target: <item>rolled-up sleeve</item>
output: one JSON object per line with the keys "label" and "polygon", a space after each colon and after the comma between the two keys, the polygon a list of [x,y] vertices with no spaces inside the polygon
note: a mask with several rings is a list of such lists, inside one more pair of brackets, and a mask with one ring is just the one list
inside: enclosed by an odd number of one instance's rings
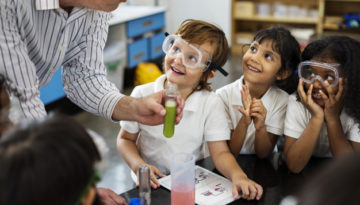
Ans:
{"label": "rolled-up sleeve", "polygon": [[63,66],[63,77],[64,89],[68,97],[75,103],[87,111],[104,117],[110,119],[117,103],[123,96],[116,87],[116,86],[107,80],[106,75],[106,69],[103,60],[103,51],[107,37],[109,14],[105,12],[95,11],[88,13],[86,30],[78,44],[69,49],[75,54],[75,57],[65,64]]}

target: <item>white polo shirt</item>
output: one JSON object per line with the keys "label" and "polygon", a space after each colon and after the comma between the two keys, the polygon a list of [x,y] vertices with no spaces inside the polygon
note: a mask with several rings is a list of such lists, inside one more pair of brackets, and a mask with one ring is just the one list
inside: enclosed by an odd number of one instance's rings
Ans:
{"label": "white polo shirt", "polygon": [[[262,102],[267,111],[265,122],[267,132],[272,133],[276,135],[283,135],[283,130],[285,115],[288,98],[288,94],[286,92],[275,86],[271,86],[263,96],[261,99]],[[242,117],[242,113],[237,110],[238,107],[243,106],[241,93],[243,82],[243,75],[241,78],[232,83],[225,86],[217,90],[216,92],[220,97],[225,105],[225,109],[227,113],[228,121],[229,126],[231,130],[235,130],[241,117]],[[244,143],[240,151],[240,154],[254,154],[255,152],[254,141],[255,143],[255,127],[252,121],[250,125],[249,125]],[[276,145],[274,151],[277,151]]]}
{"label": "white polo shirt", "polygon": [[[309,111],[301,102],[296,100],[296,93],[290,95],[287,110],[285,122],[285,127],[284,134],[287,136],[298,139],[306,128],[309,122],[311,117],[311,113]],[[351,117],[343,110],[340,116],[342,126],[344,133],[348,140],[356,142],[360,142],[360,135],[359,124],[355,122],[353,118]],[[329,143],[328,138],[326,123],[324,123],[320,133],[319,139],[313,152],[313,156],[322,157],[332,157],[332,155]]]}
{"label": "white polo shirt", "polygon": [[[164,174],[169,173],[170,163],[170,157],[177,152],[182,152],[191,153],[195,156],[195,160],[201,159],[204,155],[204,149],[207,141],[218,141],[230,139],[230,131],[227,122],[223,104],[217,95],[213,92],[203,90],[193,92],[187,99],[184,107],[182,120],[175,127],[174,137],[166,138],[163,134],[163,125],[153,126],[145,125],[137,122],[123,121],[120,122],[121,127],[130,133],[139,133],[137,144],[138,150],[144,161],[159,168]],[[135,87],[131,95],[134,97],[143,97],[164,89],[164,83],[166,76],[162,74],[155,82]]]}

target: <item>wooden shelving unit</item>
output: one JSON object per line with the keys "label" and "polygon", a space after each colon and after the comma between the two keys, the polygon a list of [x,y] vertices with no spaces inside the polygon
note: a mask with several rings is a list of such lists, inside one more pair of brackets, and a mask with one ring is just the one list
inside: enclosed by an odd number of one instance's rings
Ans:
{"label": "wooden shelving unit", "polygon": [[[294,28],[310,28],[315,30],[316,36],[321,37],[324,33],[337,31],[339,30],[338,23],[343,18],[344,14],[352,12],[360,12],[360,0],[232,0],[232,11],[231,15],[232,31],[232,52],[238,54],[242,54],[243,43],[238,41],[250,38],[258,30],[272,26],[282,25]],[[257,5],[263,3],[273,6],[275,3],[290,6],[294,5],[300,8],[306,8],[316,13],[316,16],[294,17],[287,16],[277,17],[273,16],[273,10],[268,16],[259,15],[257,9]],[[242,3],[245,7],[239,7],[238,2]],[[240,8],[242,12],[238,12]]]}

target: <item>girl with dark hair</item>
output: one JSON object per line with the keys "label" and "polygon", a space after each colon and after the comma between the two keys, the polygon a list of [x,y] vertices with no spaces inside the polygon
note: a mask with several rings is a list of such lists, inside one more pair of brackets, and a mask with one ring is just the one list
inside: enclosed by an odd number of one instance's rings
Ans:
{"label": "girl with dark hair", "polygon": [[29,124],[21,124],[17,128],[10,131],[0,139],[0,204],[9,204],[16,205],[25,204],[29,205],[48,204],[58,205],[71,204],[101,204],[98,196],[96,192],[96,182],[99,181],[99,174],[96,169],[96,163],[100,161],[100,155],[92,139],[84,128],[70,118],[66,117],[50,117],[40,121],[36,121]]}
{"label": "girl with dark hair", "polygon": [[305,167],[311,156],[324,157],[340,156],[346,153],[360,150],[360,132],[359,128],[360,112],[359,103],[360,105],[360,42],[345,36],[333,36],[320,40],[314,41],[306,47],[302,55],[303,62],[298,65],[298,72],[300,79],[296,93],[290,96],[286,114],[285,127],[285,134],[284,155],[289,169],[293,172],[299,172]]}
{"label": "girl with dark hair", "polygon": [[268,156],[274,151],[278,136],[283,135],[283,126],[288,98],[288,93],[294,92],[296,87],[296,74],[295,72],[297,65],[300,61],[300,47],[298,43],[288,30],[282,27],[274,27],[262,30],[255,34],[253,42],[250,47],[244,55],[242,61],[243,75],[236,81],[217,90],[217,93],[221,98],[225,105],[229,124],[231,131],[231,139],[228,143],[232,153],[236,156],[239,154],[257,154],[258,157],[263,158]]}

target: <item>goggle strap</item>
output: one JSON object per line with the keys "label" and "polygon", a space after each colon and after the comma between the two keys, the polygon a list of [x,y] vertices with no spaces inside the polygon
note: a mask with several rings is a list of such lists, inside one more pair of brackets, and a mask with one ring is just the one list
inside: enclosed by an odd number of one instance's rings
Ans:
{"label": "goggle strap", "polygon": [[164,32],[164,36],[166,37],[170,35],[168,32]]}
{"label": "goggle strap", "polygon": [[217,65],[217,64],[210,62],[209,67],[211,69],[216,69],[220,72],[225,76],[229,75],[227,74],[229,73],[225,71],[222,67]]}

